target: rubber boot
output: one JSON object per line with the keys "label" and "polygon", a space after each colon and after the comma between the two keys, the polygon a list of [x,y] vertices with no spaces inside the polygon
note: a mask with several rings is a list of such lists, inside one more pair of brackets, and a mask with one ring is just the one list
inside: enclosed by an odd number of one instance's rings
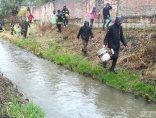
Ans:
{"label": "rubber boot", "polygon": [[107,68],[107,62],[102,62],[103,67],[106,68]]}
{"label": "rubber boot", "polygon": [[109,71],[115,73],[113,74],[117,74],[117,73],[114,69],[114,67],[111,67],[109,70]]}
{"label": "rubber boot", "polygon": [[84,56],[87,56],[87,52],[85,50],[84,52]]}
{"label": "rubber boot", "polygon": [[83,52],[84,52],[84,49],[80,50]]}

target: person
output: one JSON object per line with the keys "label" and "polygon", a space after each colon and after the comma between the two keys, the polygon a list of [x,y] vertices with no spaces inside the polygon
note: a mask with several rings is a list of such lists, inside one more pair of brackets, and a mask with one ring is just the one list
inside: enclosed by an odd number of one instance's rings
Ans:
{"label": "person", "polygon": [[16,29],[16,36],[19,37],[21,33],[21,28],[19,24]]}
{"label": "person", "polygon": [[61,32],[61,26],[63,23],[63,16],[61,11],[60,10],[56,11],[58,12],[57,17],[57,24],[58,32],[62,33]]}
{"label": "person", "polygon": [[11,21],[10,26],[11,31],[11,35],[13,35],[14,31],[14,25],[13,21]]}
{"label": "person", "polygon": [[[108,43],[108,48],[109,48],[112,54],[111,58],[112,62],[112,65],[110,69],[109,70],[114,73],[117,74],[117,72],[115,72],[114,68],[115,68],[118,57],[120,45],[120,40],[127,49],[127,43],[123,35],[123,29],[121,25],[123,21],[122,17],[121,16],[117,16],[115,20],[115,23],[108,28],[108,30],[104,39],[104,43],[103,47],[105,48]],[[106,68],[106,66],[107,62],[103,62],[103,67]]]}
{"label": "person", "polygon": [[56,17],[56,11],[53,11],[52,17],[51,21],[52,25],[56,25],[56,19],[57,15]]}
{"label": "person", "polygon": [[89,26],[89,21],[86,20],[84,23],[84,26],[80,27],[80,29],[78,33],[77,38],[79,39],[80,34],[81,35],[82,41],[83,46],[82,51],[84,54],[84,56],[87,56],[87,48],[89,37],[90,35],[93,41],[94,39],[94,38],[91,28]]}
{"label": "person", "polygon": [[63,18],[64,28],[69,25],[68,24],[69,11],[65,5],[62,10]]}
{"label": "person", "polygon": [[4,31],[1,23],[0,24],[0,32],[3,32]]}
{"label": "person", "polygon": [[30,25],[29,22],[25,21],[27,20],[22,20],[22,22],[20,26],[21,26],[21,31],[24,38],[26,38],[27,34],[28,26],[30,29]]}
{"label": "person", "polygon": [[103,24],[102,28],[104,31],[105,25],[108,19],[108,22],[106,26],[108,27],[110,23],[112,20],[111,16],[110,15],[110,10],[112,9],[112,5],[111,7],[109,3],[107,3],[105,7],[103,9],[103,17],[104,21],[103,19]]}
{"label": "person", "polygon": [[96,9],[96,7],[94,6],[90,13],[90,27],[92,28],[94,20],[99,14],[97,14]]}
{"label": "person", "polygon": [[32,23],[32,19],[34,18],[32,14],[31,13],[28,17],[28,23]]}

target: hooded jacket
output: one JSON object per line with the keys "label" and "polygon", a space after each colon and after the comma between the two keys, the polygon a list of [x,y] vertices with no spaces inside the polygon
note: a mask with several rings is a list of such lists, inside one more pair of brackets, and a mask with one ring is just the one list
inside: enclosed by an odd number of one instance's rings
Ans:
{"label": "hooded jacket", "polygon": [[[106,18],[110,17],[110,12],[108,11],[112,9],[112,6],[109,5],[109,3],[105,4],[107,5],[103,8],[103,14],[104,18]],[[107,6],[108,6],[110,7],[105,7]]]}
{"label": "hooded jacket", "polygon": [[[78,39],[81,34],[82,41],[83,40],[89,41],[87,40],[89,40],[89,36],[91,36],[91,38],[94,38],[93,35],[91,28],[89,26],[89,22],[87,21],[85,21],[84,26],[81,27],[77,36]],[[88,23],[88,26],[85,25]]]}
{"label": "hooded jacket", "polygon": [[122,42],[124,46],[127,46],[127,43],[123,35],[123,30],[122,26],[117,25],[117,22],[120,22],[118,21],[122,19],[116,18],[115,23],[109,27],[108,31],[104,39],[104,45],[107,45],[108,43],[108,48],[118,49],[117,50],[120,48],[120,40]]}

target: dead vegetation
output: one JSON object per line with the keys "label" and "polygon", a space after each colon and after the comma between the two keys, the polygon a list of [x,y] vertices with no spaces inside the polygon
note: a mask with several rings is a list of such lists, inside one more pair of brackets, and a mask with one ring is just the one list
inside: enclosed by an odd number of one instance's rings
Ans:
{"label": "dead vegetation", "polygon": [[[142,28],[144,29],[139,28],[135,29],[135,28],[124,29],[125,40],[126,39],[128,43],[128,48],[127,50],[121,45],[119,58],[117,64],[117,69],[119,70],[128,69],[132,71],[132,72],[136,72],[137,71],[142,73],[144,79],[145,78],[152,78],[156,79],[156,64],[155,66],[156,58],[156,54],[155,50],[156,44],[156,27],[152,27],[154,28]],[[57,31],[57,30],[56,26],[48,23],[40,23],[42,24],[32,25],[31,26],[35,35],[36,39],[42,42],[43,43],[43,47],[48,47],[48,43],[52,41],[56,41],[57,43],[61,43],[65,46],[64,47],[63,51],[65,52],[72,51],[74,55],[82,55],[81,48],[82,50],[82,43],[81,39],[77,39],[77,34],[79,30],[79,27],[74,25],[69,25],[68,27],[64,28],[62,26],[62,33],[55,32]],[[102,48],[103,44],[103,41],[106,31],[101,31],[101,28],[97,28],[92,30],[94,35],[94,41],[89,41],[88,46],[88,55],[85,59],[89,61],[92,61],[93,65],[101,64],[101,62],[97,56],[97,51]],[[111,61],[109,61],[108,66],[109,67],[111,63]]]}
{"label": "dead vegetation", "polygon": [[[132,71],[133,72],[141,72],[143,76],[141,77],[148,79],[155,79],[156,81],[156,48],[155,50],[156,44],[156,27],[152,27],[154,28],[148,28],[140,29],[142,28],[134,29],[135,28],[124,29],[125,40],[126,39],[128,43],[128,49],[124,49],[124,48],[121,43],[120,54],[117,64],[117,69],[120,70],[127,69]],[[58,33],[56,32],[57,30],[56,26],[54,26],[47,24],[41,24],[43,25],[39,25],[36,34],[39,33],[45,36],[50,36],[48,35],[57,34],[53,37],[57,43],[62,43],[64,46],[64,52],[71,51],[72,51],[74,55],[82,55],[81,48],[82,50],[82,43],[81,39],[77,39],[77,34],[79,30],[79,27],[72,25],[67,26],[69,27],[63,28],[62,26],[62,33]],[[102,30],[97,28],[92,30],[94,35],[94,41],[89,41],[88,46],[88,55],[85,59],[89,61],[92,61],[93,65],[100,64],[101,64],[101,62],[97,56],[97,51],[102,48],[103,44],[103,41],[106,31],[100,31]],[[110,66],[111,62],[110,60],[108,66]]]}

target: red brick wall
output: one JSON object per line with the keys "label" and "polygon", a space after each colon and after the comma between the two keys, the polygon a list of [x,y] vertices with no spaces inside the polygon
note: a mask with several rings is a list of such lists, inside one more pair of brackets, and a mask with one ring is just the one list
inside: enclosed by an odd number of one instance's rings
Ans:
{"label": "red brick wall", "polygon": [[[58,9],[62,10],[64,5],[66,5],[69,10],[70,14],[70,18],[82,18],[82,22],[87,19],[89,19],[89,13],[92,8],[97,0],[57,0],[54,2],[54,6],[52,3],[48,3],[41,6],[42,7],[34,8],[32,12],[34,16],[34,19],[41,19],[41,21],[49,21],[50,19],[51,14],[54,9],[57,11]],[[156,0],[120,0],[119,5],[119,15],[124,16],[151,16],[155,14],[156,14]],[[111,11],[111,15],[113,19],[114,20],[116,16],[117,8],[117,0],[101,0],[102,8],[108,1],[113,7],[113,9]],[[103,19],[102,10],[101,8],[100,21],[102,22]],[[97,20],[96,18],[95,23]],[[153,23],[153,20],[152,21]]]}
{"label": "red brick wall", "polygon": [[120,0],[119,10],[119,14],[123,16],[151,16],[155,14],[156,14],[156,0]]}
{"label": "red brick wall", "polygon": [[57,11],[58,9],[61,10],[62,10],[64,5],[65,6],[68,8],[70,14],[70,18],[82,18],[82,6],[83,0],[57,0],[54,5],[55,10]]}

